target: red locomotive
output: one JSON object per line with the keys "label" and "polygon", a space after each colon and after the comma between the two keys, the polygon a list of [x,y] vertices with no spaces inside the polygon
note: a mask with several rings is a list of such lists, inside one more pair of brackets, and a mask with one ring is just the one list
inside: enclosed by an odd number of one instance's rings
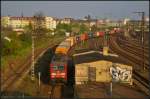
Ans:
{"label": "red locomotive", "polygon": [[67,71],[68,59],[66,55],[60,54],[56,54],[53,58],[50,65],[50,78],[52,82],[59,82],[57,81],[62,82],[66,83],[67,81]]}
{"label": "red locomotive", "polygon": [[51,81],[56,81],[67,82],[68,78],[67,77],[68,60],[69,60],[67,53],[68,55],[68,52],[72,46],[76,45],[74,44],[81,42],[79,41],[83,41],[94,37],[103,37],[105,34],[105,32],[101,31],[93,33],[92,32],[86,33],[72,37],[66,38],[66,40],[65,40],[59,44],[60,45],[56,48],[54,57],[52,59],[50,66],[50,77]]}

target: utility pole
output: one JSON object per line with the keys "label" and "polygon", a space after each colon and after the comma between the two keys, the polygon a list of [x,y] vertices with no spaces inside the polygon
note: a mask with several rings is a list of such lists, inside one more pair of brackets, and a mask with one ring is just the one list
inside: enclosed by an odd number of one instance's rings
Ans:
{"label": "utility pole", "polygon": [[108,54],[109,47],[108,44],[108,36],[109,32],[108,34],[109,30],[107,28],[105,31],[103,44],[103,55],[107,56]]}
{"label": "utility pole", "polygon": [[138,14],[140,14],[138,15],[142,14],[141,23],[141,42],[143,45],[144,41],[144,31],[145,19],[144,21],[145,16],[145,12],[132,12]]}
{"label": "utility pole", "polygon": [[35,73],[34,66],[35,62],[34,58],[35,56],[34,52],[35,48],[34,46],[35,44],[34,39],[35,41],[34,37],[35,39],[35,24],[33,24],[32,38],[32,56],[31,61],[32,59],[31,68],[31,80],[34,81],[35,79]]}
{"label": "utility pole", "polygon": [[146,68],[145,66],[145,62],[144,59],[145,61],[144,57],[145,59],[144,54],[144,32],[145,18],[145,12],[133,12],[138,14],[140,14],[138,15],[142,14],[141,23],[141,34],[142,32],[141,36],[141,40],[143,52],[143,70],[147,69]]}
{"label": "utility pole", "polygon": [[23,21],[22,23],[23,19],[23,16],[24,18],[23,13],[22,11],[21,16],[21,26],[20,26],[22,30],[23,26]]}
{"label": "utility pole", "polygon": [[35,54],[34,56],[34,35],[32,35],[32,59],[31,72],[31,80],[33,80],[34,82],[35,78],[34,67],[34,62],[35,64],[34,60],[35,62],[34,58]]}

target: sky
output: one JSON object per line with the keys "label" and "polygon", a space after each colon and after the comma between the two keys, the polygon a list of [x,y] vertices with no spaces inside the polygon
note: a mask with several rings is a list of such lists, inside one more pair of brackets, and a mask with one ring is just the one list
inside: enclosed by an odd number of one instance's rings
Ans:
{"label": "sky", "polygon": [[137,14],[135,14],[132,12],[139,11],[144,11],[146,14],[146,16],[149,16],[149,1],[1,1],[1,16],[5,16],[9,15],[14,16],[21,16],[22,12],[24,16],[33,16],[36,12],[41,11],[46,16],[59,17],[57,18],[71,17],[76,19],[83,18],[89,14],[93,18],[101,18],[120,19],[127,18],[134,19],[138,19],[141,17]]}

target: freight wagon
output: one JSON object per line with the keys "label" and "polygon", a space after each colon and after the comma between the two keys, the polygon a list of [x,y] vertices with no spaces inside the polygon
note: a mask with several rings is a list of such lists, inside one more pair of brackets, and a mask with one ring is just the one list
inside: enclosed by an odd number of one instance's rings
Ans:
{"label": "freight wagon", "polygon": [[59,53],[67,55],[68,52],[71,46],[71,42],[69,41],[65,41],[67,40],[64,41],[56,48],[55,53],[58,54]]}
{"label": "freight wagon", "polygon": [[87,40],[88,38],[88,34],[86,33],[82,34],[81,33],[81,38],[82,42],[83,40]]}
{"label": "freight wagon", "polygon": [[[67,72],[68,62],[67,64],[68,60],[68,55],[67,55],[71,47],[75,45],[75,44],[80,42],[81,41],[89,39],[95,37],[100,37],[104,36],[105,33],[103,32],[94,32],[96,33],[88,32],[90,33],[86,33],[72,37],[69,37],[61,43],[59,44],[55,51],[55,54],[51,62],[50,67],[50,77],[52,81],[59,80],[67,81]],[[84,68],[80,70],[77,74],[80,72],[82,76],[82,72],[84,76],[85,76],[83,72],[82,71],[82,70],[86,70],[86,67],[84,67]],[[89,69],[87,69],[92,71],[95,69],[91,68]],[[93,82],[92,78],[92,76],[90,77]],[[80,77],[78,80],[80,81]],[[85,78],[86,80],[87,82],[87,78]],[[88,79],[89,81],[89,76]]]}
{"label": "freight wagon", "polygon": [[76,42],[75,37],[70,37],[65,40],[70,42],[70,46],[73,46]]}

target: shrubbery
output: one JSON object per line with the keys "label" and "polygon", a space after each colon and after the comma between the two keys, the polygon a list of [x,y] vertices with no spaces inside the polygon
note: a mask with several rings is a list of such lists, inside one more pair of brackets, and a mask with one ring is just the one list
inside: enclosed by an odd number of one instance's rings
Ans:
{"label": "shrubbery", "polygon": [[[5,56],[10,55],[14,55],[18,54],[18,52],[31,45],[31,36],[28,34],[24,34],[26,33],[19,35],[16,34],[18,33],[13,32],[11,33],[10,34],[6,36],[2,36],[2,55]],[[8,37],[10,40],[9,42],[6,38],[5,40],[4,37]]]}

